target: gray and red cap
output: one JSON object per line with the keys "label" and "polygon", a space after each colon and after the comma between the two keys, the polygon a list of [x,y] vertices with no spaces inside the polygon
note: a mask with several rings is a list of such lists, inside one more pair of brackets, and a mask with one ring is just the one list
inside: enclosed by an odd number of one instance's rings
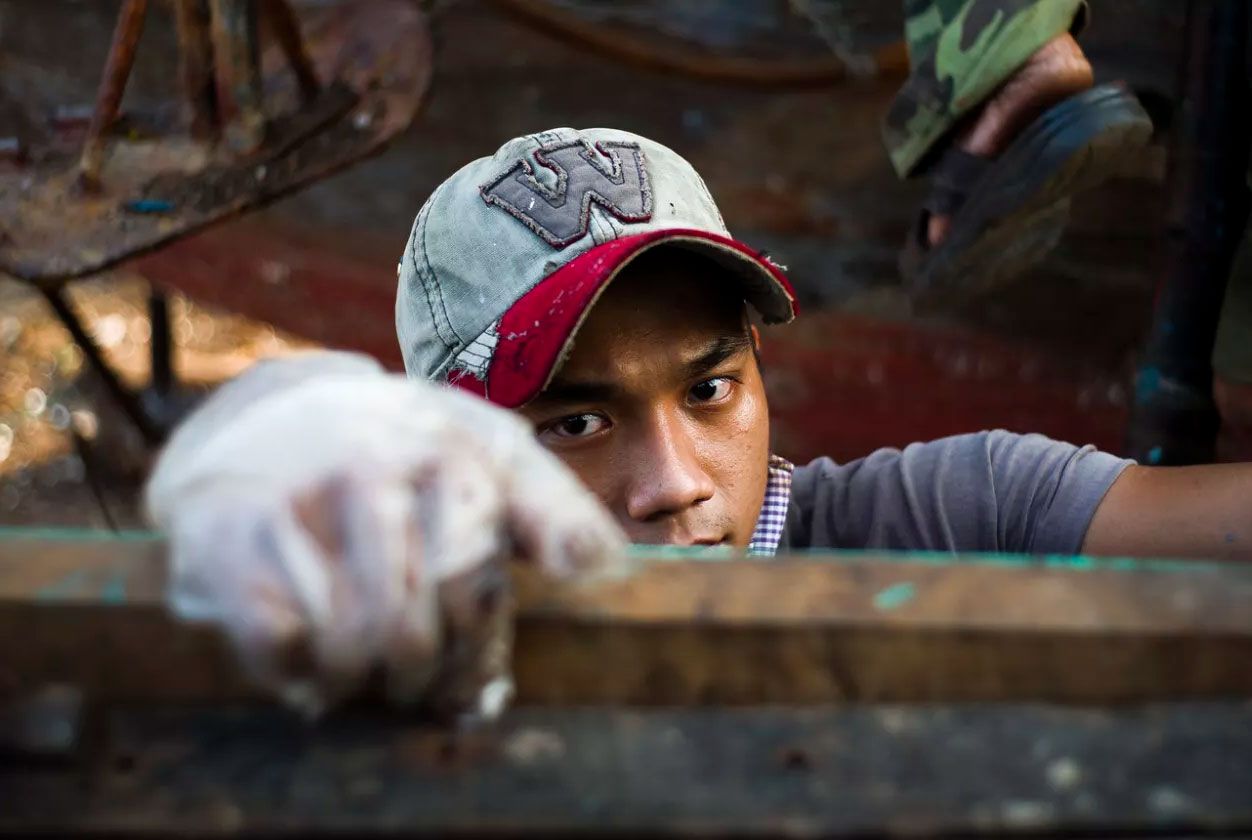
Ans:
{"label": "gray and red cap", "polygon": [[732,238],[701,177],[687,161],[666,146],[620,130],[560,128],[510,140],[493,155],[470,162],[438,187],[420,210],[398,268],[397,331],[408,375],[455,384],[510,409],[527,403],[547,386],[572,346],[576,332],[604,289],[636,256],[659,246],[687,248],[715,260],[767,323],[787,322],[796,314],[795,294],[781,270],[762,254]]}

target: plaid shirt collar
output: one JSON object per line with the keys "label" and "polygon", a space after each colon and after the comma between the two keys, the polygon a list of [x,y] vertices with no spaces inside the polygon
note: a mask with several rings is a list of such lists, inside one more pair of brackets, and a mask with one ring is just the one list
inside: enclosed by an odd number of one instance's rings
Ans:
{"label": "plaid shirt collar", "polygon": [[770,455],[767,483],[764,501],[747,551],[748,555],[765,556],[773,556],[777,550],[783,534],[789,505],[792,480],[793,464],[778,456]]}

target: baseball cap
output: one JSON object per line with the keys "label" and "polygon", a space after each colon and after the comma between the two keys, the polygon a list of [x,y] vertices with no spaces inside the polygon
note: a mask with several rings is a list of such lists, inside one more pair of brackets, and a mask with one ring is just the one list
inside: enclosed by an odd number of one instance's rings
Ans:
{"label": "baseball cap", "polygon": [[637,256],[659,246],[682,248],[703,254],[722,267],[727,283],[735,283],[767,324],[790,321],[796,313],[795,293],[780,269],[764,255],[732,238],[702,179],[685,159],[660,143],[620,130],[559,128],[509,140],[493,155],[468,163],[437,188],[418,213],[399,266],[395,324],[409,376],[448,382],[510,409],[524,404],[545,389],[571,348],[577,330],[604,289]]}

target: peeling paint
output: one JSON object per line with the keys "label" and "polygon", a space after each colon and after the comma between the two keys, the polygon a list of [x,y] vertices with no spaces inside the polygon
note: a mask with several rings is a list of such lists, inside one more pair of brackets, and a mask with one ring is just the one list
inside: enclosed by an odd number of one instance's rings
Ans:
{"label": "peeling paint", "polygon": [[911,582],[906,581],[888,586],[874,596],[873,603],[878,610],[893,610],[906,604],[916,596],[916,586]]}

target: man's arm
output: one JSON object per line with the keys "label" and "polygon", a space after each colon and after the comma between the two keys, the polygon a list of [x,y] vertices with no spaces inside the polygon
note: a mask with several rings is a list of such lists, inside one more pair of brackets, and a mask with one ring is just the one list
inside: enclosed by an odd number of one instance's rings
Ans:
{"label": "man's arm", "polygon": [[1096,510],[1083,543],[1084,554],[1136,556],[1207,557],[1252,560],[1252,464],[1225,464],[1184,467],[1129,467],[1115,481]]}

